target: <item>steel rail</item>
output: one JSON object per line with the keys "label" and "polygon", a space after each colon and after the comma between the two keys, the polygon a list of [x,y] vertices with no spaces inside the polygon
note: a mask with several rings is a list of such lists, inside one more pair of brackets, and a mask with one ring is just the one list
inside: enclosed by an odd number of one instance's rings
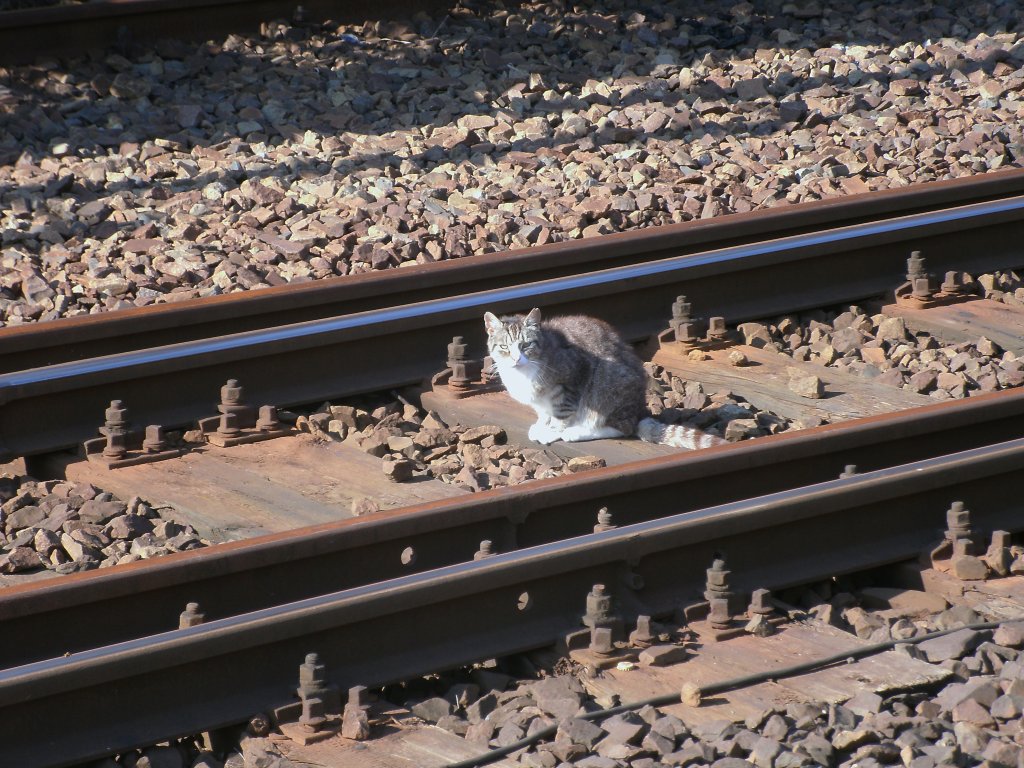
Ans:
{"label": "steel rail", "polygon": [[[687,452],[577,476],[558,478],[326,524],[87,573],[0,590],[0,665],[10,666],[123,641],[140,634],[155,634],[176,626],[179,614],[189,601],[197,601],[208,618],[220,618],[457,563],[471,558],[482,540],[491,540],[499,553],[583,535],[593,529],[598,508],[608,507],[617,525],[631,524],[827,481],[853,463],[866,472],[1009,440],[1024,434],[1024,389],[1016,389],[953,403],[941,404],[691,453]],[[400,555],[409,547],[413,560],[406,564]]]}
{"label": "steel rail", "polygon": [[183,425],[206,413],[225,379],[236,378],[246,386],[250,401],[284,406],[419,383],[443,366],[444,350],[453,335],[462,335],[483,350],[483,310],[512,311],[538,306],[551,313],[579,312],[604,318],[633,340],[651,336],[667,324],[667,309],[680,292],[692,296],[698,312],[721,313],[731,322],[861,299],[893,288],[903,277],[906,256],[911,247],[924,250],[933,269],[978,271],[1015,265],[1024,231],[1024,196],[678,257],[430,301],[0,375],[0,460],[69,447],[94,435],[108,401],[120,398],[140,424]]}
{"label": "steel rail", "polygon": [[248,292],[0,329],[0,373],[147,348],[419,302],[460,294],[547,280],[564,276],[756,242],[767,237],[778,238],[926,212],[930,209],[986,202],[1024,194],[1024,169],[770,209],[629,232],[443,262],[380,273],[369,273]]}
{"label": "steel rail", "polygon": [[[169,37],[202,40],[232,32],[257,31],[261,22],[273,19],[294,19],[297,4],[280,0],[96,0],[79,4],[23,9],[0,12],[0,64],[32,63],[41,55],[79,55],[92,48],[105,48],[132,43],[143,43]],[[339,3],[328,0],[303,0],[303,19],[332,19],[339,21],[363,22],[367,19],[409,17],[422,10],[444,11],[451,3],[434,0],[412,2],[396,0],[385,5],[357,0]]]}
{"label": "steel rail", "polygon": [[590,585],[604,583],[615,601],[615,611],[627,624],[639,615],[663,616],[700,597],[706,568],[719,551],[727,553],[732,587],[741,593],[763,587],[776,589],[913,558],[941,541],[946,508],[953,499],[966,501],[977,531],[1021,529],[1021,502],[1005,490],[1024,471],[1024,439],[1005,443],[540,546],[343,591],[0,672],[0,742],[9,763],[27,768],[55,768],[149,743],[226,725],[293,698],[300,664],[308,652],[319,653],[330,681],[343,690],[354,684],[377,685],[550,644],[579,627]]}

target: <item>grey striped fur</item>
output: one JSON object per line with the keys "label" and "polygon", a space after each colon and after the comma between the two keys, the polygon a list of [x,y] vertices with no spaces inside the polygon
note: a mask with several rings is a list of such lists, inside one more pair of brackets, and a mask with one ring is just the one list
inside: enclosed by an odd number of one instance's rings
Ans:
{"label": "grey striped fur", "polygon": [[690,426],[674,424],[666,425],[651,416],[638,421],[637,435],[641,440],[652,443],[657,443],[679,448],[694,449],[706,448],[725,443],[725,440]]}
{"label": "grey striped fur", "polygon": [[539,309],[534,309],[527,315],[498,318],[489,312],[484,316],[490,354],[505,386],[513,398],[532,407],[539,417],[530,430],[530,439],[546,444],[559,440],[578,441],[636,435],[643,440],[691,450],[725,442],[694,428],[680,425],[666,425],[651,417],[646,404],[647,374],[636,354],[614,329],[602,320],[585,316],[561,316],[542,321]]}

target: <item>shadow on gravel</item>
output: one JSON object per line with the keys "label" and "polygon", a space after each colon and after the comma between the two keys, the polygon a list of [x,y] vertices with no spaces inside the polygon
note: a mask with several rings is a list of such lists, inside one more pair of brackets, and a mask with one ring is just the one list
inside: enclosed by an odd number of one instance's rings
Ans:
{"label": "shadow on gravel", "polygon": [[[680,77],[680,67],[724,64],[732,58],[809,57],[815,49],[846,45],[901,50],[885,70],[870,62],[859,75],[859,84],[902,78],[935,83],[979,71],[991,74],[1010,53],[982,36],[1020,28],[1024,12],[1013,2],[995,2],[966,9],[958,2],[823,3],[764,2],[595,3],[582,10],[564,3],[506,5],[465,1],[443,17],[422,15],[407,23],[368,23],[362,26],[267,24],[265,35],[197,45],[167,40],[150,47],[133,45],[72,61],[0,70],[0,162],[11,164],[19,159],[53,172],[34,185],[0,184],[0,193],[36,199],[71,195],[78,204],[123,193],[156,200],[219,183],[228,191],[247,178],[387,175],[387,168],[411,167],[423,174],[448,163],[487,162],[516,152],[527,170],[558,162],[569,150],[655,138],[675,141],[689,154],[678,161],[700,164],[701,140],[766,135],[787,128],[811,127],[840,116],[815,114],[798,95],[848,90],[850,82],[823,65],[808,75],[784,70],[772,81],[734,70],[731,81]],[[142,179],[117,178],[126,156],[139,160],[139,146],[154,140],[168,150],[227,149],[249,156],[249,163],[202,174],[179,163]],[[641,132],[610,119],[571,121],[567,112],[607,113],[660,103],[672,119]],[[509,122],[558,116],[553,126],[539,121],[522,136],[492,143],[485,128],[458,130],[454,122],[469,115]],[[82,176],[56,164],[53,157],[64,154],[106,158],[107,175]],[[914,59],[914,49],[946,37],[968,44],[965,56],[939,45],[927,62]],[[413,131],[426,137],[424,151],[409,155],[391,134]],[[852,95],[850,108],[873,109],[880,105]],[[283,154],[277,146],[310,140],[308,153],[299,143]],[[330,159],[315,157],[317,143]],[[614,80],[619,83],[614,92],[602,86]]]}

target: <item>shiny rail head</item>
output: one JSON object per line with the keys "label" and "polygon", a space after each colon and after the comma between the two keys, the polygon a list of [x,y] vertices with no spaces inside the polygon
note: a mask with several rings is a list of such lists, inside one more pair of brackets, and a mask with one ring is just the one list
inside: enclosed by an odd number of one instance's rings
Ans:
{"label": "shiny rail head", "polygon": [[[791,522],[867,503],[935,488],[954,488],[961,483],[1024,470],[1024,438],[1016,440],[759,497],[639,523],[439,568],[232,617],[220,618],[162,634],[0,671],[0,701],[10,685],[20,685],[59,668],[83,669],[114,658],[133,668],[131,658],[151,648],[168,654],[166,663],[173,663],[180,643],[211,643],[224,649],[234,642],[246,646],[262,642],[253,628],[278,626],[281,621],[297,621],[292,630],[306,632],[351,611],[365,618],[396,607],[418,605],[426,593],[453,595],[502,586],[520,585],[525,574],[531,579],[558,573],[604,557],[612,562],[641,557],[686,543],[711,540],[724,530],[733,530],[745,519],[756,529],[781,520]],[[606,584],[595,583],[586,598],[586,613],[599,624],[614,608],[613,594]],[[722,557],[716,557],[706,572],[707,584],[715,587],[715,598],[729,593],[729,572]],[[942,521],[943,509],[936,510],[936,519]]]}
{"label": "shiny rail head", "polygon": [[469,320],[494,307],[510,309],[553,302],[574,291],[588,290],[597,295],[618,292],[624,284],[663,279],[665,275],[690,270],[728,270],[741,260],[764,260],[762,266],[807,258],[804,250],[822,247],[852,247],[859,241],[939,224],[979,222],[989,217],[1024,211],[1024,196],[841,228],[666,259],[534,283],[307,322],[102,357],[0,375],[0,400],[17,399],[20,388],[47,383],[67,382],[113,371],[137,374],[140,369],[160,362],[168,370],[181,366],[197,365],[215,358],[222,360],[239,359],[253,350],[317,345],[324,336],[341,334],[361,336],[387,327],[396,332],[412,322],[435,322],[440,316]]}

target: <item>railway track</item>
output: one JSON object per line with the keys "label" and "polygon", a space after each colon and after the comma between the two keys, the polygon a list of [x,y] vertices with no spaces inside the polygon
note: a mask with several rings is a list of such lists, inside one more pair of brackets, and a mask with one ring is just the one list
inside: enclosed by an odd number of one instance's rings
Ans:
{"label": "railway track", "polygon": [[[720,550],[727,551],[737,591],[780,588],[913,558],[940,538],[944,512],[955,499],[966,502],[980,531],[1018,530],[1017,503],[1002,490],[1020,464],[1024,393],[1013,390],[796,432],[440,502],[0,592],[0,614],[6,630],[0,653],[0,705],[7,709],[0,734],[15,765],[59,766],[235,722],[288,697],[298,658],[320,652],[335,686],[380,685],[433,671],[555,643],[580,626],[581,607],[593,584],[609,584],[627,623],[699,600],[704,571]],[[640,255],[626,253],[629,237],[599,245],[608,261],[578,275],[504,272],[501,288],[437,297],[429,293],[457,285],[462,262],[446,265],[399,297],[421,300],[386,306],[386,279],[376,282],[352,313],[149,348],[144,345],[174,326],[172,309],[150,314],[155,322],[117,354],[74,359],[76,352],[51,344],[59,362],[0,375],[0,428],[5,458],[39,455],[38,466],[51,466],[52,455],[96,434],[97,416],[112,399],[126,401],[139,421],[179,427],[208,412],[208,394],[229,378],[242,378],[255,401],[288,406],[420,383],[443,367],[445,343],[459,334],[480,349],[480,314],[539,306],[546,312],[579,311],[606,317],[636,341],[664,331],[673,299],[684,292],[728,324],[862,299],[891,291],[902,279],[909,250],[925,250],[931,269],[977,272],[1017,266],[1022,201],[1009,186],[981,202],[974,184],[958,200],[951,185],[922,199],[899,198],[900,210],[873,221],[850,221],[887,204],[867,201],[858,212],[818,221],[823,208],[782,218],[785,237],[754,241],[776,219],[746,219],[750,241],[723,246],[711,229],[692,228],[647,236]],[[27,724],[78,711],[73,730],[40,740]],[[169,632],[186,602],[199,601],[207,623]],[[668,255],[694,229],[718,248]],[[98,322],[66,322],[97,342],[114,333]],[[180,310],[197,335],[209,327],[200,306]],[[472,287],[484,281],[488,267],[464,262]],[[589,534],[604,507],[617,528]],[[245,305],[243,323],[259,323],[259,304]],[[471,561],[485,539],[499,555]],[[29,333],[0,336],[17,350]],[[305,305],[320,313],[325,292]],[[163,702],[156,714],[139,697]],[[662,354],[678,342],[662,334]],[[862,473],[835,479],[850,464]],[[418,642],[409,645],[408,627],[417,627]],[[315,369],[316,377],[282,375]],[[184,677],[204,686],[181,689]],[[285,291],[267,301],[287,304]]]}
{"label": "railway track", "polygon": [[[558,478],[443,502],[437,502],[196,551],[107,570],[74,575],[51,583],[16,586],[0,592],[0,618],[10,630],[0,641],[0,656],[9,664],[22,664],[129,640],[140,634],[159,633],[174,625],[186,603],[198,600],[209,618],[221,618],[360,586],[469,561],[485,539],[500,553],[550,544],[590,532],[597,522],[598,510],[606,507],[616,525],[632,525],[773,492],[786,492],[836,479],[850,463],[867,473],[1014,439],[1024,428],[1024,390],[1014,390],[964,401],[951,408],[943,405],[750,441],[728,447],[649,460],[638,464],[597,470],[578,477]],[[80,628],[72,635],[60,630],[69,623]],[[409,549],[416,557],[403,563],[402,553]],[[118,616],[132,616],[130,624],[117,621]]]}
{"label": "railway track", "polygon": [[[634,623],[637,616],[671,617],[681,604],[701,601],[705,569],[723,548],[729,552],[730,587],[741,594],[765,587],[775,589],[912,558],[936,544],[948,498],[968,499],[973,525],[988,531],[1019,526],[1018,502],[1005,493],[1005,483],[1024,469],[1024,442],[1017,440],[859,476],[595,533],[336,592],[0,672],[0,728],[6,756],[17,765],[62,765],[246,719],[275,701],[284,700],[297,675],[295,660],[316,651],[336,686],[377,685],[550,644],[583,631],[588,592],[599,583],[615,598],[615,619]],[[62,722],[60,732],[41,737],[33,725],[45,720]]]}
{"label": "railway track", "polygon": [[[206,413],[209,395],[230,379],[245,381],[254,399],[285,406],[417,384],[435,372],[446,345],[459,334],[478,350],[483,349],[482,312],[508,312],[539,306],[544,312],[600,315],[633,341],[649,337],[666,328],[674,299],[683,294],[697,298],[701,313],[720,315],[729,323],[849,302],[887,292],[903,280],[910,250],[923,250],[936,273],[957,270],[975,273],[1016,264],[1024,197],[1009,197],[991,202],[943,205],[943,209],[730,247],[448,297],[371,309],[350,314],[0,374],[0,436],[0,457],[23,456],[72,446],[95,435],[98,417],[112,400],[122,400],[141,421],[170,427],[186,424]],[[273,376],[273,372],[317,370],[317,377]],[[828,257],[827,272],[820,267],[823,255]],[[976,248],[981,237],[988,246]]]}
{"label": "railway track", "polygon": [[[17,328],[0,329],[0,456],[41,479],[0,477],[0,584],[26,564],[75,575],[0,590],[0,768],[154,764],[222,768],[182,746],[203,730],[210,745],[276,726],[297,764],[404,765],[661,768],[664,763],[736,766],[1019,764],[1023,656],[1024,573],[1019,504],[1012,492],[1024,461],[1024,287],[1016,276],[979,274],[1020,268],[1024,172],[1015,171],[722,218],[718,213],[992,169],[1020,162],[1020,133],[1013,120],[1021,16],[1007,3],[966,8],[729,7],[494,7],[467,0],[409,25],[365,22],[386,7],[269,0],[34,2],[0,3],[0,63],[37,60],[34,67],[0,69],[0,109],[13,123],[1,139],[4,270],[0,304]],[[740,442],[691,454],[625,440],[527,449],[526,414],[484,375],[481,314],[532,308],[603,316],[636,343],[652,376],[651,407],[667,421],[689,422]],[[327,275],[347,278],[41,324],[38,319]],[[609,230],[637,231],[365,276],[354,272]],[[218,542],[269,530],[274,534],[148,559],[176,529],[166,510],[188,523],[181,547],[199,544],[193,523]],[[260,27],[260,34],[190,45],[155,37],[203,38]],[[544,679],[516,684],[501,673],[532,666]],[[366,701],[396,697],[371,723]],[[163,271],[182,249],[190,271]],[[90,51],[66,69],[48,59]],[[404,727],[408,714],[446,729]],[[263,766],[251,753],[223,768]],[[388,17],[426,10],[386,5]]]}
{"label": "railway track", "polygon": [[607,236],[596,242],[569,242],[410,268],[389,274],[370,273],[274,288],[255,292],[125,310],[110,316],[85,316],[0,330],[0,374],[61,363],[375,310],[390,306],[415,304],[447,296],[541,282],[563,277],[755,243],[765,238],[778,239],[861,225],[876,225],[884,221],[929,212],[937,208],[996,202],[1024,194],[1024,171],[1007,172],[849,197],[841,201],[828,199],[804,204]]}

